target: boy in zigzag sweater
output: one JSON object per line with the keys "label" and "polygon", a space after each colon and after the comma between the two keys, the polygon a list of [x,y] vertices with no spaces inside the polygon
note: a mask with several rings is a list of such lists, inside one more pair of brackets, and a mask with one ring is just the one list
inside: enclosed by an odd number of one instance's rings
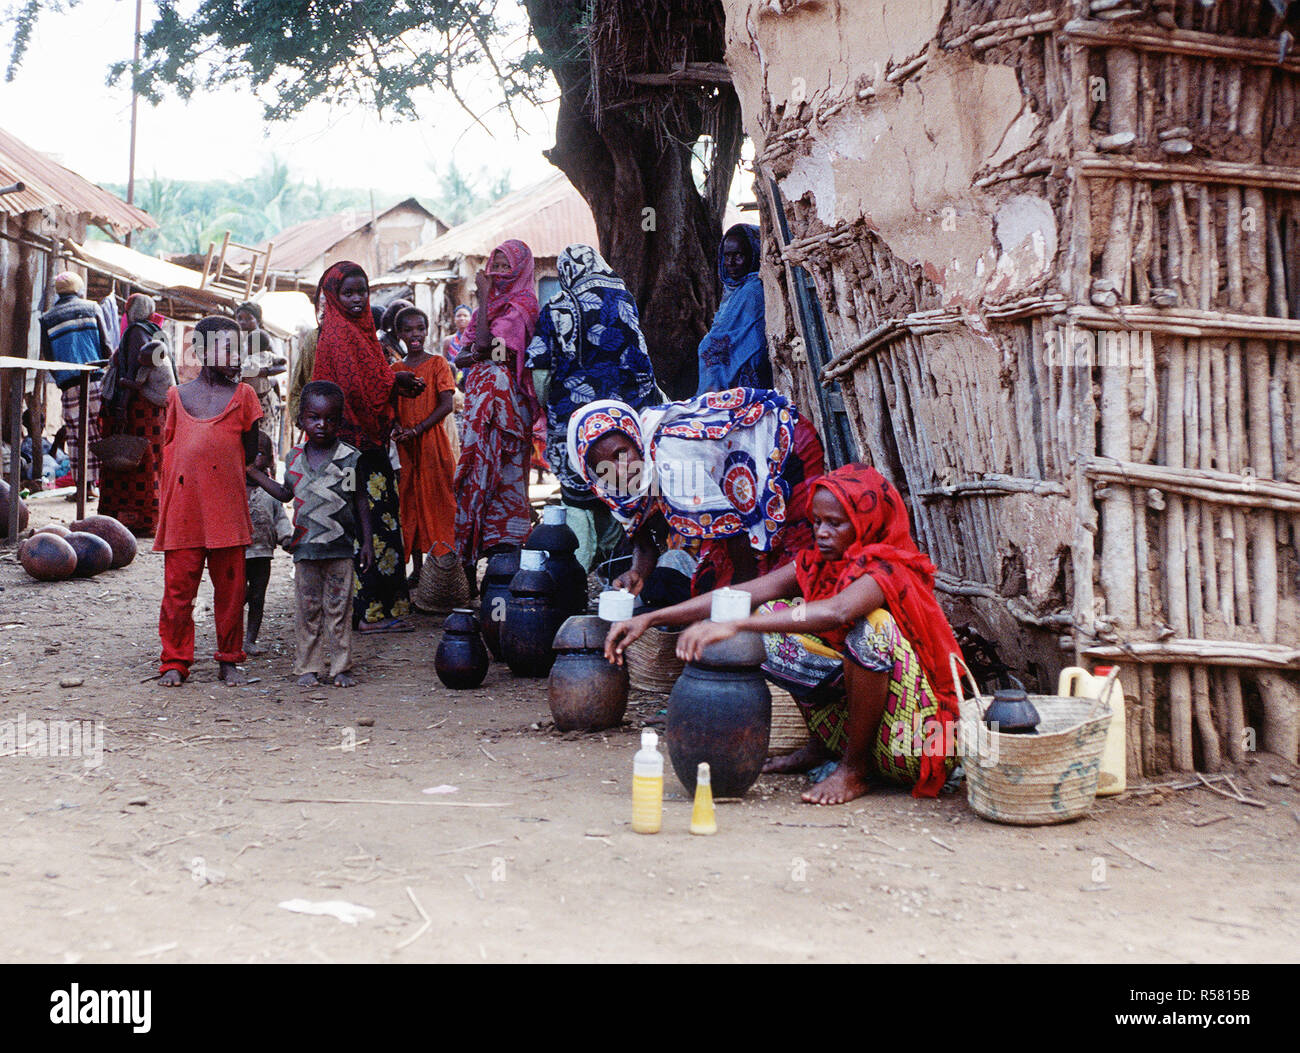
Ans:
{"label": "boy in zigzag sweater", "polygon": [[337,438],[343,412],[344,393],[337,385],[327,381],[313,381],[304,386],[299,401],[298,423],[307,439],[291,449],[285,460],[284,484],[278,483],[252,464],[247,469],[248,477],[281,502],[293,501],[294,532],[289,545],[295,564],[295,619],[296,655],[294,670],[299,686],[316,686],[326,672],[324,641],[328,636],[331,652],[327,677],[335,686],[350,687],[357,681],[350,675],[354,557],[365,570],[374,562],[372,538],[365,500],[356,483],[359,450]]}

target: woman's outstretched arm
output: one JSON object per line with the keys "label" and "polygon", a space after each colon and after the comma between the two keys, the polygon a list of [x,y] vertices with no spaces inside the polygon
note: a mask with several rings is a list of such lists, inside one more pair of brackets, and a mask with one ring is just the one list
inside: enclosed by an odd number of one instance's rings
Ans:
{"label": "woman's outstretched arm", "polygon": [[[608,660],[622,665],[622,655],[627,646],[653,627],[687,625],[709,618],[713,598],[711,592],[660,610],[652,611],[612,626],[607,636],[605,654]],[[797,595],[798,585],[795,567],[792,563],[734,588],[750,593],[752,607],[775,599]]]}

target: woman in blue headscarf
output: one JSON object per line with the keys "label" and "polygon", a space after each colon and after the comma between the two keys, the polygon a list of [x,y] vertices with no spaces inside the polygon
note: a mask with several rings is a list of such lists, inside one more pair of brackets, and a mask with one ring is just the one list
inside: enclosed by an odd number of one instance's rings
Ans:
{"label": "woman in blue headscarf", "polygon": [[559,482],[569,524],[579,538],[578,560],[589,569],[600,554],[612,554],[623,534],[604,504],[569,464],[567,437],[570,418],[578,408],[600,399],[617,399],[638,412],[659,401],[654,373],[640,325],[636,303],[626,286],[594,248],[576,243],[565,248],[556,261],[560,290],[542,309],[536,333],[528,349],[528,365],[533,371],[534,385],[547,411],[546,460]]}
{"label": "woman in blue headscarf", "polygon": [[723,287],[722,300],[711,329],[699,346],[699,355],[697,396],[738,387],[769,389],[773,386],[772,370],[767,351],[764,296],[759,272],[760,244],[759,227],[747,224],[737,224],[728,230],[719,248],[718,271]]}

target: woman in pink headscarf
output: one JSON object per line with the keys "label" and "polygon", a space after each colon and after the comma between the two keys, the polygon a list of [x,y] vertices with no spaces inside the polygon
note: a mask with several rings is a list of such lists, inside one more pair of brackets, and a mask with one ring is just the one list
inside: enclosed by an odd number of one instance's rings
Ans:
{"label": "woman in pink headscarf", "polygon": [[465,336],[464,349],[456,356],[455,367],[464,370],[465,407],[461,454],[453,480],[457,506],[455,529],[457,547],[471,583],[476,581],[475,570],[479,557],[523,544],[530,526],[527,486],[533,424],[540,410],[524,355],[537,323],[539,307],[534,285],[534,264],[531,251],[521,240],[508,240],[493,250],[486,269],[476,276],[478,306]]}

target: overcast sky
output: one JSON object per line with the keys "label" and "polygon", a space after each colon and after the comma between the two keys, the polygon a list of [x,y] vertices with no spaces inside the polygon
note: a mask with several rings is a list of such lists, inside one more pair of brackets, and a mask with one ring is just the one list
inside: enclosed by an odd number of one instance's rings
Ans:
{"label": "overcast sky", "polygon": [[[264,124],[260,105],[250,92],[230,87],[183,102],[170,98],[157,107],[140,104],[136,173],[138,182],[154,174],[175,179],[239,179],[260,169],[273,152],[288,161],[295,177],[336,187],[366,187],[404,195],[434,195],[437,188],[429,164],[444,161],[453,148],[458,165],[473,172],[489,164],[507,166],[517,188],[554,172],[540,152],[553,144],[554,103],[542,109],[520,106],[517,111],[527,133],[517,136],[509,119],[500,114],[484,118],[495,138],[474,127],[466,113],[445,96],[428,94],[421,103],[422,119],[417,122],[382,121],[371,112],[315,106],[291,122]],[[128,169],[130,93],[123,87],[106,87],[107,66],[131,55],[134,0],[84,0],[68,14],[44,14],[26,57],[13,82],[0,82],[0,126],[93,181],[126,183]],[[6,25],[3,42],[5,60],[12,29]],[[486,103],[489,91],[481,85],[477,94]],[[145,2],[146,27],[153,5]],[[235,147],[214,152],[214,144]]]}

